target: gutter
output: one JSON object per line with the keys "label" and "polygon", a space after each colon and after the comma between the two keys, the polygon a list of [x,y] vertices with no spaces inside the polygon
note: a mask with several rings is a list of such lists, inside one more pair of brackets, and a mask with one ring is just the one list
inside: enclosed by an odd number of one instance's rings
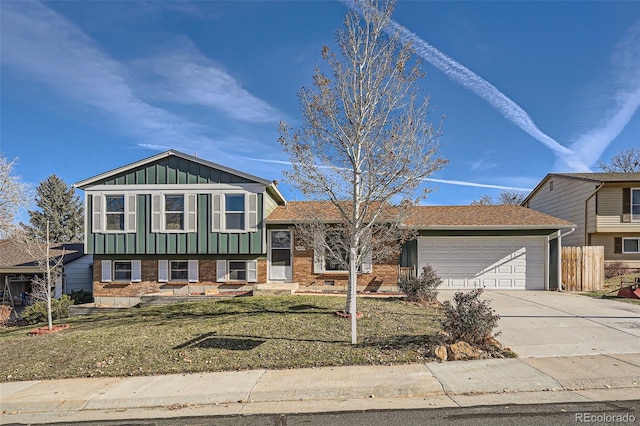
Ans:
{"label": "gutter", "polygon": [[[587,246],[588,242],[588,204],[589,200],[595,196],[603,186],[605,182],[600,182],[599,184],[592,194],[585,200],[584,209],[584,226],[583,245]],[[596,213],[597,218],[597,204],[595,207]],[[597,222],[596,225],[596,231],[597,229]]]}
{"label": "gutter", "polygon": [[557,231],[559,232],[558,239],[558,252],[559,260],[557,268],[559,269],[557,271],[558,275],[558,291],[562,292],[563,290],[562,275],[562,256],[561,247],[562,249],[561,238],[564,236],[566,236],[572,233],[577,229],[575,227],[570,229],[567,233],[563,234],[562,235],[561,230]]}

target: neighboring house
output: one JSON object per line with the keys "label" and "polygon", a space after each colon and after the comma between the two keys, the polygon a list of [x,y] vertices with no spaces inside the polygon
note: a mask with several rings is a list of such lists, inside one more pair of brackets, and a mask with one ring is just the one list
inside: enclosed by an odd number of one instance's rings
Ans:
{"label": "neighboring house", "polygon": [[93,282],[94,301],[98,304],[116,306],[131,306],[137,304],[141,295],[152,293],[187,294],[224,290],[251,290],[254,283],[267,282],[267,238],[264,219],[279,205],[286,203],[274,182],[179,152],[170,150],[79,182],[73,186],[85,190],[86,216],[85,251],[94,255]]}
{"label": "neighboring house", "polygon": [[[412,208],[411,217],[405,225],[418,231],[418,238],[404,245],[399,259],[384,263],[364,264],[358,278],[358,291],[381,291],[397,289],[399,268],[409,268],[419,273],[424,266],[431,265],[443,280],[442,288],[471,289],[479,287],[501,289],[533,289],[538,290],[558,288],[560,260],[560,239],[575,228],[573,223],[522,207],[497,205],[493,206],[419,206]],[[279,207],[266,219],[271,240],[280,239],[288,243],[280,245],[293,253],[291,262],[282,263],[287,279],[299,284],[301,290],[346,290],[348,277],[346,271],[337,271],[318,254],[290,236],[292,225],[306,220],[305,211],[321,209],[332,212],[337,219],[337,212],[327,202],[291,202]],[[269,259],[284,257],[272,244]]]}
{"label": "neighboring house", "polygon": [[[14,303],[20,304],[25,301],[23,295],[31,293],[32,289],[32,281],[35,276],[43,276],[43,271],[31,254],[27,251],[24,245],[12,240],[0,240],[0,282],[2,286],[2,292],[8,284]],[[51,256],[64,256],[62,262],[61,280],[56,283],[55,296],[58,297],[62,294],[67,294],[77,290],[91,291],[92,287],[91,271],[92,257],[84,254],[83,244],[54,244],[51,248]],[[44,248],[38,251],[44,253]]]}
{"label": "neighboring house", "polygon": [[562,240],[564,246],[604,246],[605,258],[606,263],[621,261],[634,268],[640,268],[640,173],[549,173],[527,197],[523,202],[523,206],[576,223],[576,231]]}
{"label": "neighboring house", "polygon": [[[330,202],[286,202],[274,182],[179,152],[170,150],[79,182],[74,186],[85,191],[86,231],[85,252],[93,255],[93,294],[96,304],[108,306],[134,306],[144,294],[186,295],[191,294],[215,294],[221,291],[257,291],[263,285],[314,291],[345,291],[347,284],[347,273],[295,237],[295,224],[306,219],[308,210],[323,211],[330,223],[338,217]],[[446,288],[550,289],[558,286],[561,237],[574,229],[572,223],[518,206],[467,206],[463,207],[414,207],[411,221],[405,225],[420,231],[418,238],[406,244],[399,259],[375,263],[365,259],[358,275],[358,291],[396,291],[400,270],[418,271],[430,263],[442,277]]]}

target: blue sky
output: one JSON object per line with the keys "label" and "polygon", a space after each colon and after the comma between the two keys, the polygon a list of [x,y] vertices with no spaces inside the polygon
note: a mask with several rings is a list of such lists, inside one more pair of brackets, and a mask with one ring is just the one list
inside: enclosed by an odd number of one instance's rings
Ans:
{"label": "blue sky", "polygon": [[[333,46],[335,31],[341,24],[348,7],[341,1],[201,1],[194,2],[92,1],[30,2],[0,1],[1,74],[0,109],[0,149],[9,158],[19,158],[15,173],[34,187],[53,172],[70,184],[171,148],[270,179],[280,180],[287,161],[276,139],[280,119],[295,127],[301,123],[296,92],[309,85],[323,45]],[[548,172],[598,171],[597,162],[640,143],[640,2],[588,1],[476,2],[472,1],[398,1],[393,21],[425,61],[426,78],[420,83],[423,95],[430,96],[433,123],[444,117],[441,154],[451,161],[428,185],[435,190],[424,203],[432,205],[465,205],[484,194],[497,195],[502,188],[533,188]],[[284,181],[279,187],[289,200],[300,199]]]}

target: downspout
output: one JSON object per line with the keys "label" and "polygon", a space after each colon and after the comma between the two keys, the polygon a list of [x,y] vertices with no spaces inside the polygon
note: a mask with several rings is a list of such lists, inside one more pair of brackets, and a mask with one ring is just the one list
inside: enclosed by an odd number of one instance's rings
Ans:
{"label": "downspout", "polygon": [[[595,196],[602,187],[604,182],[601,182],[596,188],[592,194],[585,200],[584,211],[584,226],[583,245],[585,246],[589,244],[588,237],[588,203],[591,198]],[[596,213],[597,211],[597,204],[596,206]],[[596,227],[597,229],[597,222]]]}
{"label": "downspout", "polygon": [[559,229],[559,234],[557,240],[558,252],[557,257],[558,255],[557,275],[558,273],[558,291],[563,291],[562,274],[562,249],[561,238],[574,232],[576,228],[571,228],[568,232],[563,235]]}

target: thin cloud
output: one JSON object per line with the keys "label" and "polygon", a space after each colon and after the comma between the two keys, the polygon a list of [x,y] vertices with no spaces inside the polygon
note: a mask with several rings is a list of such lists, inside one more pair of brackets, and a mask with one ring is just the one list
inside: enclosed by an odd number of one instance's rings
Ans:
{"label": "thin cloud", "polygon": [[197,105],[215,109],[235,120],[244,122],[257,123],[271,123],[278,122],[282,116],[280,112],[264,101],[256,97],[243,88],[235,78],[216,65],[210,60],[191,48],[187,47],[192,52],[184,52],[176,53],[150,60],[145,65],[151,68],[155,74],[161,76],[161,80],[155,84],[153,90],[160,94],[163,99],[174,103],[188,105]]}
{"label": "thin cloud", "polygon": [[[518,187],[488,184],[464,181],[432,178],[426,178],[422,181],[430,182],[439,183],[462,186],[476,187],[496,189],[507,190],[530,191],[532,188],[522,188]],[[289,161],[267,159],[248,157],[243,157],[248,160],[262,162],[291,166],[293,164]]]}
{"label": "thin cloud", "polygon": [[196,139],[204,141],[199,126],[144,102],[135,96],[127,80],[127,71],[117,62],[111,59],[89,38],[75,26],[48,8],[36,2],[3,2],[2,62],[19,70],[25,75],[51,88],[60,95],[70,98],[77,102],[104,111],[129,133],[143,139],[181,142]]}
{"label": "thin cloud", "polygon": [[[150,61],[139,61],[127,66],[113,59],[75,25],[39,2],[4,2],[2,9],[2,64],[19,71],[22,78],[28,78],[50,88],[59,96],[94,109],[116,125],[118,129],[138,139],[140,146],[149,148],[169,146],[190,151],[195,147],[205,147],[212,152],[221,152],[225,149],[218,141],[230,138],[215,126],[195,122],[156,106],[143,96],[148,92],[166,92],[177,103],[196,105],[213,108],[238,121],[259,123],[276,121],[276,110],[241,88],[235,79],[214,66],[209,60],[196,52],[169,55]],[[160,87],[150,87],[135,79],[141,64],[146,67],[145,75],[155,72],[162,76]],[[173,72],[169,69],[180,61],[184,61]],[[221,90],[219,97],[215,96],[215,90]]]}
{"label": "thin cloud", "polygon": [[612,58],[614,88],[611,90],[615,104],[606,114],[606,120],[597,127],[578,136],[570,146],[587,164],[594,164],[610,144],[624,129],[634,116],[640,107],[640,21],[631,27],[626,37],[617,45]]}

